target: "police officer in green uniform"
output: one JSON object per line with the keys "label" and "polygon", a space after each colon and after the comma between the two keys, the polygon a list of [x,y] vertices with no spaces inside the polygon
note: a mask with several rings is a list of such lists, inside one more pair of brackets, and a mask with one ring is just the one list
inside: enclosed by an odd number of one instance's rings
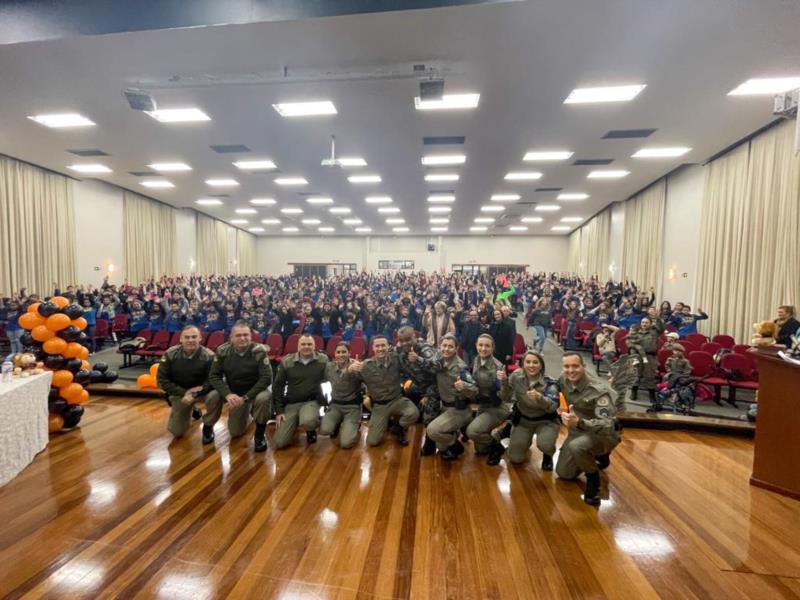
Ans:
{"label": "police officer in green uniform", "polygon": [[195,403],[203,401],[204,397],[211,389],[208,378],[214,354],[200,344],[201,336],[200,331],[196,326],[190,325],[183,328],[180,335],[180,344],[169,348],[161,358],[157,373],[158,387],[167,394],[171,409],[167,430],[175,437],[182,437],[190,427],[192,411]]}
{"label": "police officer in green uniform", "polygon": [[419,419],[419,411],[412,401],[403,396],[401,368],[398,356],[390,348],[387,338],[378,334],[371,339],[373,357],[363,361],[355,361],[352,366],[353,371],[359,373],[367,388],[367,392],[371,399],[371,416],[366,441],[369,446],[376,446],[381,443],[388,427],[390,418],[397,417],[399,421],[396,431],[399,443],[403,446],[408,445],[406,434],[407,428]]}
{"label": "police officer in green uniform", "polygon": [[213,360],[209,376],[209,382],[213,388],[206,398],[207,412],[204,417],[203,436],[203,443],[211,443],[214,439],[213,427],[221,415],[223,402],[227,402],[229,407],[228,427],[231,437],[238,437],[244,435],[251,413],[256,423],[256,429],[254,437],[254,448],[256,452],[263,452],[267,450],[266,427],[270,412],[270,394],[268,388],[272,381],[272,370],[265,346],[252,342],[250,326],[241,321],[234,324],[230,336],[230,341],[219,346]]}
{"label": "police officer in green uniform", "polygon": [[561,448],[556,468],[557,475],[564,479],[576,479],[583,471],[587,479],[584,500],[588,505],[600,506],[600,481],[599,472],[610,465],[610,453],[621,440],[621,430],[615,416],[622,408],[615,394],[606,383],[589,377],[582,356],[575,352],[565,352],[562,357],[562,375],[558,381],[568,407],[567,412],[561,412],[562,423],[568,428],[569,433]]}
{"label": "police officer in green uniform", "polygon": [[537,447],[543,454],[541,466],[543,471],[552,471],[557,438],[560,431],[560,427],[557,412],[559,406],[557,381],[544,377],[545,367],[544,357],[536,351],[527,351],[523,358],[523,367],[513,372],[502,392],[506,400],[514,402],[511,419],[513,427],[511,432],[508,451],[510,461],[514,464],[519,464],[526,460],[531,443],[535,435]]}
{"label": "police officer in green uniform", "polygon": [[331,402],[328,410],[323,417],[320,426],[320,434],[334,437],[338,436],[340,448],[347,449],[352,448],[357,442],[359,429],[362,417],[362,384],[360,376],[351,367],[353,362],[350,357],[348,345],[341,341],[334,349],[334,361],[327,363],[325,374],[331,385]]}
{"label": "police officer in green uniform", "polygon": [[489,454],[487,463],[491,465],[498,465],[505,449],[502,444],[494,440],[491,434],[493,430],[508,418],[510,412],[508,404],[501,399],[500,391],[508,379],[504,364],[493,356],[495,348],[493,338],[488,334],[480,334],[476,341],[477,355],[473,364],[472,377],[478,389],[477,400],[479,407],[478,413],[472,420],[466,430],[468,438],[473,441],[476,454]]}
{"label": "police officer in green uniform", "polygon": [[473,381],[466,363],[457,355],[458,343],[455,335],[447,334],[441,337],[439,349],[442,359],[442,366],[436,374],[435,388],[441,401],[442,413],[427,426],[427,436],[436,443],[436,447],[444,460],[455,460],[464,452],[464,447],[458,439],[459,430],[470,422],[472,415],[472,410],[468,402],[478,394],[478,388]]}
{"label": "police officer in green uniform", "polygon": [[647,390],[652,407],[657,403],[656,396],[657,372],[658,363],[657,358],[657,345],[659,336],[659,332],[655,329],[649,317],[644,317],[641,321],[637,341],[638,346],[640,350],[641,359],[639,365],[639,376],[636,386],[632,388],[632,399],[636,400],[639,389]]}
{"label": "police officer in green uniform", "polygon": [[283,358],[277,369],[273,390],[274,405],[276,413],[276,430],[273,438],[277,449],[281,449],[291,444],[298,426],[305,430],[308,445],[315,443],[317,438],[316,430],[320,423],[319,414],[324,401],[321,385],[325,379],[326,367],[329,361],[324,353],[316,351],[313,336],[305,334],[298,339],[298,351]]}

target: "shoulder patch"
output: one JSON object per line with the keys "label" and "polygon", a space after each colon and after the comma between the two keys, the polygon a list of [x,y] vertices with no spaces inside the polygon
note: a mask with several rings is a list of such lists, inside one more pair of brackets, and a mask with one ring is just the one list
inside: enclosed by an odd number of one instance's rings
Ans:
{"label": "shoulder patch", "polygon": [[608,398],[604,396],[604,397],[599,398],[597,401],[597,406],[603,407],[608,406],[610,402]]}

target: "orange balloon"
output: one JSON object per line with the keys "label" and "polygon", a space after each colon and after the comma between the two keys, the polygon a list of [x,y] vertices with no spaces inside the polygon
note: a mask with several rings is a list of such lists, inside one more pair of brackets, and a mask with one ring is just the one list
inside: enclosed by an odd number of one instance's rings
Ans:
{"label": "orange balloon", "polygon": [[141,389],[151,388],[155,388],[157,387],[155,379],[151,375],[147,374],[142,374],[137,379],[137,383]]}
{"label": "orange balloon", "polygon": [[150,367],[149,372],[150,376],[151,376],[155,379],[157,376],[158,369],[159,367],[159,363],[155,363]]}
{"label": "orange balloon", "polygon": [[54,413],[48,413],[48,429],[50,433],[58,432],[63,428],[64,424],[64,420],[62,416],[58,414]]}
{"label": "orange balloon", "polygon": [[81,348],[76,358],[78,358],[82,360],[86,360],[88,358],[89,354],[89,350],[85,346],[81,346]]}
{"label": "orange balloon", "polygon": [[58,337],[54,337],[44,342],[43,349],[46,353],[54,355],[62,354],[66,350],[68,345],[66,341]]}
{"label": "orange balloon", "polygon": [[60,396],[69,402],[74,402],[74,400],[80,397],[83,388],[80,384],[74,383],[70,383],[64,387],[59,390]]}
{"label": "orange balloon", "polygon": [[38,309],[40,304],[39,301],[28,306],[27,311],[27,312],[32,313],[38,313]]}
{"label": "orange balloon", "polygon": [[69,404],[85,405],[88,401],[90,396],[87,390],[83,389],[81,393],[79,394],[77,398],[73,399]]}
{"label": "orange balloon", "polygon": [[64,308],[70,304],[70,301],[66,298],[62,296],[58,296],[51,298],[51,300],[50,301],[57,305],[60,309]]}
{"label": "orange balloon", "polygon": [[61,313],[57,313],[48,317],[46,323],[48,329],[54,332],[56,332],[67,327],[71,324],[71,321],[67,315]]}
{"label": "orange balloon", "polygon": [[83,370],[91,370],[91,366],[89,362],[88,361],[84,359],[83,361],[82,359],[81,368]]}
{"label": "orange balloon", "polygon": [[46,320],[37,313],[28,312],[19,317],[18,322],[21,327],[27,330],[31,330],[38,326],[46,325]]}
{"label": "orange balloon", "polygon": [[55,333],[47,328],[45,325],[40,325],[33,328],[31,332],[32,337],[37,341],[42,342],[46,342],[55,338]]}
{"label": "orange balloon", "polygon": [[79,354],[81,353],[82,345],[76,342],[71,342],[66,345],[65,351],[64,349],[63,353],[65,358],[70,359],[75,358],[79,358]]}
{"label": "orange balloon", "polygon": [[88,324],[85,318],[81,317],[72,320],[71,323],[72,325],[78,327],[82,332],[88,325]]}
{"label": "orange balloon", "polygon": [[74,378],[72,372],[67,370],[58,370],[53,373],[52,385],[57,388],[62,388],[72,383]]}

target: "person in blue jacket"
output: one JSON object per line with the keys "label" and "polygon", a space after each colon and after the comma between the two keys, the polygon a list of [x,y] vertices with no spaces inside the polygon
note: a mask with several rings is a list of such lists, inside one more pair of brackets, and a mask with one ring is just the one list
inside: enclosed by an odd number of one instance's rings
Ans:
{"label": "person in blue jacket", "polygon": [[697,321],[708,319],[708,315],[703,311],[699,309],[697,314],[693,314],[689,305],[683,305],[681,312],[674,315],[670,322],[678,329],[678,334],[682,339],[690,334],[697,333]]}

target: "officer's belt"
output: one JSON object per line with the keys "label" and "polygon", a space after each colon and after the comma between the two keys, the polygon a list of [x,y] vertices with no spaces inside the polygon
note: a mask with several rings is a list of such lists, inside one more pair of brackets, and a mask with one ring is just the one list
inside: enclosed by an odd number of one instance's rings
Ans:
{"label": "officer's belt", "polygon": [[345,406],[354,406],[361,405],[363,401],[359,398],[355,398],[357,399],[346,401],[344,401],[332,400],[332,404],[340,405]]}
{"label": "officer's belt", "polygon": [[537,417],[529,417],[520,412],[520,418],[533,423],[538,422],[557,421],[558,417],[557,413],[550,414]]}
{"label": "officer's belt", "polygon": [[491,396],[479,396],[477,399],[477,403],[482,406],[489,406],[494,407],[502,405],[502,401],[498,394],[495,393]]}

